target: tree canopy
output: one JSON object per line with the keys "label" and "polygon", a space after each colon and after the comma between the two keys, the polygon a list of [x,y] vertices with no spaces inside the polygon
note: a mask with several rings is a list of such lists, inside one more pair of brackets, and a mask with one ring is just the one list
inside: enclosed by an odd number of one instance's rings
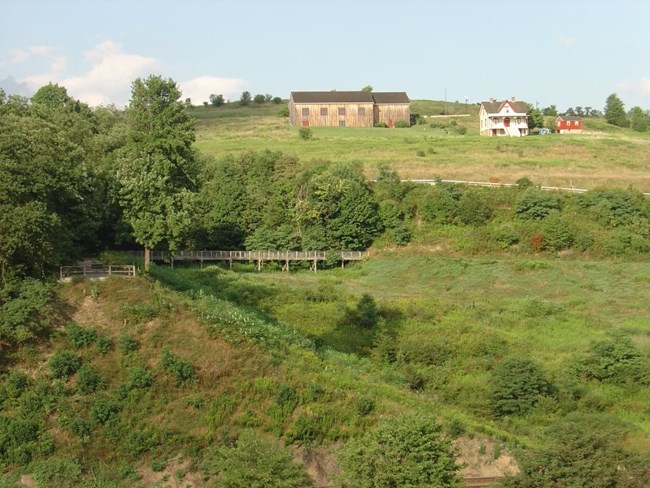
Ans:
{"label": "tree canopy", "polygon": [[620,98],[614,93],[612,93],[606,98],[605,113],[605,118],[608,123],[614,125],[621,127],[627,127],[628,123],[627,116],[624,107],[624,105]]}
{"label": "tree canopy", "polygon": [[126,144],[120,158],[118,178],[120,183],[120,201],[123,207],[125,220],[131,225],[136,241],[148,250],[163,243],[172,251],[178,250],[189,229],[191,221],[191,210],[194,200],[194,192],[198,186],[198,167],[196,154],[192,146],[195,139],[194,122],[186,112],[180,99],[181,92],[173,80],[153,75],[144,80],[138,79],[133,82],[131,100],[127,110],[129,124]]}

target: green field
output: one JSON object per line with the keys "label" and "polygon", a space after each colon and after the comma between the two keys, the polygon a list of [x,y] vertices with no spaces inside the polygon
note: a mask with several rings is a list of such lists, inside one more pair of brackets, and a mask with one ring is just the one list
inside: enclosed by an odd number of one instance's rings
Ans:
{"label": "green field", "polygon": [[[304,162],[314,160],[337,161],[361,161],[369,178],[375,177],[378,166],[383,164],[396,169],[403,178],[422,179],[440,178],[511,183],[524,176],[539,184],[550,186],[586,188],[605,187],[635,188],[646,192],[650,191],[650,135],[610,126],[600,119],[585,119],[585,134],[534,136],[519,139],[479,137],[476,106],[469,106],[470,116],[464,118],[465,105],[449,103],[448,112],[456,115],[443,118],[427,118],[425,124],[405,129],[366,129],[327,127],[312,127],[313,139],[305,141],[298,138],[298,128],[290,126],[287,120],[277,115],[280,105],[268,105],[253,107],[203,107],[191,109],[191,114],[197,118],[197,148],[205,154],[217,157],[233,152],[268,149],[294,155]],[[442,102],[413,101],[412,111],[425,115],[440,115]],[[454,127],[467,127],[467,135],[458,135]]]}

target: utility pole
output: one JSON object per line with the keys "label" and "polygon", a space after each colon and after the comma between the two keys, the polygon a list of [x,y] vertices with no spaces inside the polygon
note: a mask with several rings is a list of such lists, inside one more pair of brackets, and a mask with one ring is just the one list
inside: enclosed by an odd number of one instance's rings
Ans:
{"label": "utility pole", "polygon": [[444,112],[446,116],[448,114],[447,109],[447,90],[445,87],[445,91],[444,102],[445,100],[444,107]]}

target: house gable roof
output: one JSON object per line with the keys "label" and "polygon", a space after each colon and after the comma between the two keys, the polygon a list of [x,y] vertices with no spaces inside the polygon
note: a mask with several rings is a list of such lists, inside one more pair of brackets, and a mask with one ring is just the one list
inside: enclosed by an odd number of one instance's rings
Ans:
{"label": "house gable roof", "polygon": [[516,113],[528,113],[528,103],[521,101],[517,101],[505,100],[507,101],[481,102],[481,104],[484,108],[488,114],[496,114],[500,113],[503,108],[506,104],[510,105],[515,112]]}
{"label": "house gable roof", "polygon": [[410,99],[405,92],[376,92],[354,91],[315,91],[311,92],[291,92],[291,97],[295,103],[367,103],[390,104],[406,104],[410,103]]}
{"label": "house gable roof", "polygon": [[580,116],[564,115],[559,115],[558,118],[559,119],[566,121],[580,121],[582,120]]}

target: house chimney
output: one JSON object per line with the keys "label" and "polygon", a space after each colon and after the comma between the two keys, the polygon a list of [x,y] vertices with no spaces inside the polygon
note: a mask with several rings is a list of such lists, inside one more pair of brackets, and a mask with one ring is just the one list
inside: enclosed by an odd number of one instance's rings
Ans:
{"label": "house chimney", "polygon": [[489,99],[489,103],[490,101],[491,103],[495,101],[496,100],[492,97],[490,97]]}
{"label": "house chimney", "polygon": [[514,97],[511,97],[511,101],[514,102],[516,101],[516,97],[512,96]]}

